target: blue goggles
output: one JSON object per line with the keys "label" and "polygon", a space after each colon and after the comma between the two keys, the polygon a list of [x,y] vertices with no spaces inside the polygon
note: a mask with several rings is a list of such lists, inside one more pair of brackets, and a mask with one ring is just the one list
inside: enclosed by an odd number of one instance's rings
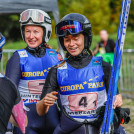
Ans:
{"label": "blue goggles", "polygon": [[68,32],[69,30],[70,34],[74,35],[72,34],[78,34],[83,31],[84,27],[83,24],[79,23],[81,22],[70,20],[66,20],[68,21],[63,21],[56,25],[55,29],[56,35],[60,37],[60,36],[64,36],[67,34],[67,30]]}

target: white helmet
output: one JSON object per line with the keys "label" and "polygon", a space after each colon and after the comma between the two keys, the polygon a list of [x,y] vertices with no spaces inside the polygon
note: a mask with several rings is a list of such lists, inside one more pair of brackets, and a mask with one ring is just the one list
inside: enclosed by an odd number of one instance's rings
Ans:
{"label": "white helmet", "polygon": [[47,43],[49,40],[51,36],[52,30],[51,19],[49,15],[45,12],[41,10],[37,9],[28,9],[24,11],[20,14],[20,21],[19,19],[20,24],[21,34],[24,41],[25,41],[24,34],[24,26],[27,25],[36,25],[40,26],[44,29],[43,42]]}

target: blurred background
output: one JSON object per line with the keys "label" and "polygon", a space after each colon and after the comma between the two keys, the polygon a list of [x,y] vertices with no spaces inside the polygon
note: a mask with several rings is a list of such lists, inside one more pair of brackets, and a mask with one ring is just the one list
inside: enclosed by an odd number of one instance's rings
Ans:
{"label": "blurred background", "polygon": [[[91,47],[92,51],[96,45],[100,40],[99,34],[100,30],[104,29],[108,31],[109,35],[109,37],[115,41],[116,42],[117,35],[119,22],[121,8],[122,4],[122,0],[58,0],[58,6],[60,15],[60,19],[65,15],[69,13],[74,13],[72,12],[80,13],[84,15],[90,20],[92,28],[93,34],[93,39]],[[124,50],[122,60],[122,64],[120,73],[119,84],[119,88],[123,96],[124,102],[124,107],[130,107],[131,109],[131,120],[130,125],[125,126],[127,130],[128,134],[133,134],[134,132],[134,78],[134,0],[131,0],[131,4],[130,9],[128,22],[126,34],[125,39]],[[3,48],[3,54],[2,61],[0,65],[0,70],[4,75],[6,66],[7,61],[16,49],[20,49],[26,47],[26,43],[22,40],[20,31],[19,18],[19,14],[0,14],[0,31],[6,38],[6,44]],[[55,33],[55,22],[52,13],[47,13],[51,16],[52,20],[52,29],[53,29],[50,41],[47,43],[50,45],[55,49],[58,49],[58,42]]]}
{"label": "blurred background", "polygon": [[[90,20],[92,26],[93,36],[93,42],[91,48],[93,48],[99,40],[96,35],[98,35],[101,29],[106,29],[110,35],[110,37],[114,39],[116,42],[116,38],[118,27],[119,21],[121,8],[122,2],[122,0],[58,0],[58,5],[59,9],[60,17],[61,18],[65,15],[69,13],[75,12],[83,14]],[[21,37],[19,21],[19,14],[0,14],[0,30],[4,36],[5,36],[7,41],[7,45],[6,44],[5,49],[11,48],[11,49],[15,48],[20,49],[18,48],[23,48],[23,44],[19,45],[16,46],[14,43],[13,47],[10,43],[9,45],[8,43],[19,41],[21,41]],[[134,34],[133,35],[134,27],[134,0],[132,0],[130,8],[129,18],[128,23],[126,39],[124,47],[128,49],[129,48],[134,48],[133,44],[134,42],[134,40],[132,38]],[[52,19],[53,30],[51,38],[52,40],[56,38],[55,31],[55,24],[54,19],[51,13],[49,13]],[[51,45],[55,44],[55,48],[57,47],[55,43],[57,42],[50,41]]]}

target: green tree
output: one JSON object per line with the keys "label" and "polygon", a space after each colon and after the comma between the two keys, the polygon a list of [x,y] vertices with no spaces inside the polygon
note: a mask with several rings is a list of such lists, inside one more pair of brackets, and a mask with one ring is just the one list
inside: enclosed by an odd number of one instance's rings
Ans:
{"label": "green tree", "polygon": [[134,30],[134,0],[131,0],[130,11],[129,13],[128,26],[131,30]]}
{"label": "green tree", "polygon": [[18,20],[19,22],[19,15],[17,14],[12,15],[6,14],[8,15],[2,14],[4,15],[0,15],[0,23],[1,21],[0,26],[0,31],[6,38],[6,40],[10,40],[15,41],[20,40],[21,36],[20,30],[20,26]]}
{"label": "green tree", "polygon": [[110,17],[110,11],[109,4],[109,0],[105,0],[99,1],[101,0],[97,1],[98,0],[94,1],[83,0],[84,4],[84,14],[90,19],[92,26],[93,31],[95,34],[99,34],[97,33],[102,29],[107,29],[109,25]]}
{"label": "green tree", "polygon": [[115,0],[117,1],[113,0],[110,0],[110,8],[111,12],[110,17],[110,26],[111,24],[113,28],[111,29],[113,33],[116,29],[116,32],[118,27],[120,17],[122,2],[122,0]]}
{"label": "green tree", "polygon": [[[117,29],[118,27],[121,9],[122,4],[122,0],[58,0],[59,11],[60,13],[60,18],[69,13],[71,13],[75,12],[80,13],[84,15],[90,20],[92,27],[93,34],[98,34],[101,29],[105,29],[108,30],[109,33],[117,33]],[[12,41],[20,40],[21,38],[20,28],[19,19],[19,14],[13,14],[15,15],[9,14],[7,15],[5,14],[1,15],[0,16],[0,32],[1,32],[5,35],[7,40],[14,40]],[[131,0],[130,13],[129,12],[128,28],[126,29],[133,30],[134,30],[134,10],[133,12],[134,6],[134,0]],[[55,32],[55,23],[52,15],[50,12],[49,16],[50,15],[52,19],[52,26],[53,30],[52,34],[52,38],[54,38],[56,37]]]}
{"label": "green tree", "polygon": [[105,29],[107,29],[109,24],[110,19],[110,15],[109,0],[105,1],[105,0],[102,1],[98,0],[91,1],[87,0],[66,0],[66,2],[61,0],[59,0],[59,4],[61,17],[62,17],[66,14],[74,12],[83,14],[84,15],[89,19],[92,25],[92,27],[94,34],[98,33],[102,28]]}
{"label": "green tree", "polygon": [[[110,3],[111,15],[110,14],[111,23],[117,26],[118,26],[119,22],[120,15],[121,11],[122,3],[123,0],[110,0]],[[128,23],[128,29],[134,30],[134,10],[133,12],[134,6],[134,0],[131,0],[130,10],[129,14]]]}

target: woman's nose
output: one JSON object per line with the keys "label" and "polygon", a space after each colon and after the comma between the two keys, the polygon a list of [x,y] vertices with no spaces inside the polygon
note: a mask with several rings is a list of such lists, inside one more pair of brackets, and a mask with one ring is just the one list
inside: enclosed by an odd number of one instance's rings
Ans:
{"label": "woman's nose", "polygon": [[70,46],[73,46],[75,42],[72,38],[70,41]]}
{"label": "woman's nose", "polygon": [[33,38],[34,37],[34,33],[32,31],[30,34],[30,38]]}

